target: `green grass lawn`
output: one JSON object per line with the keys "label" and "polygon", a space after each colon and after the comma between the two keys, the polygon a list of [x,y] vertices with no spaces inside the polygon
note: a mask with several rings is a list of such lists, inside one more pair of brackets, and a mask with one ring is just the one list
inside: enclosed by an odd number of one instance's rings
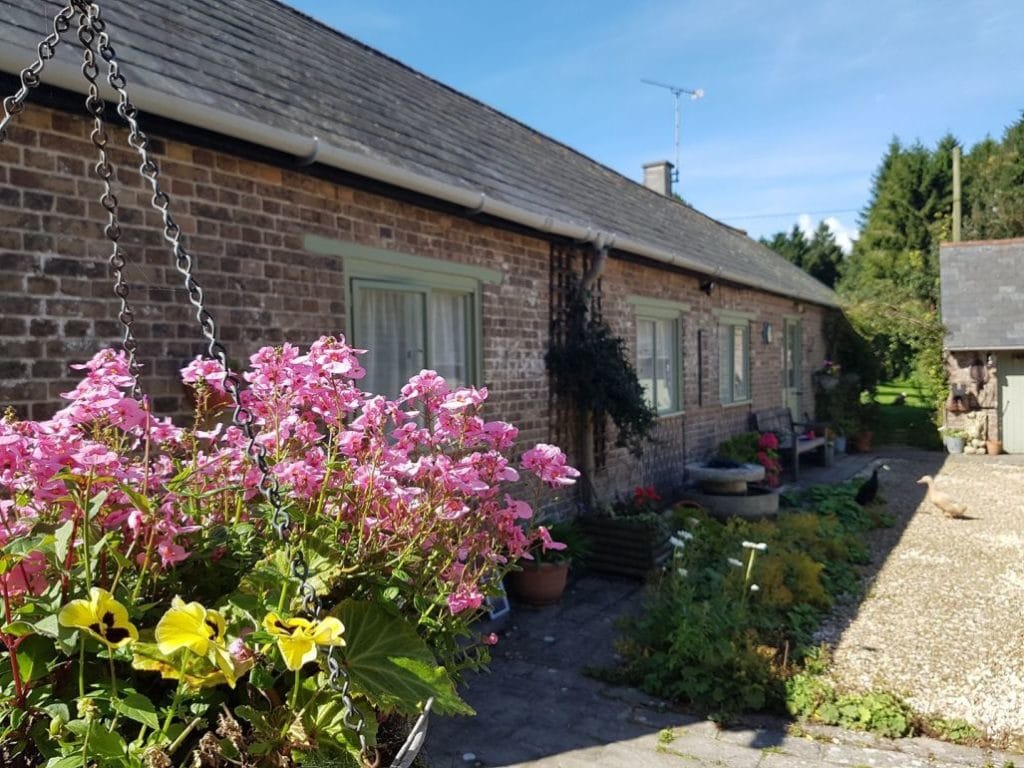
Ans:
{"label": "green grass lawn", "polygon": [[[905,445],[929,449],[940,449],[943,445],[931,417],[931,405],[920,388],[913,381],[896,381],[877,385],[876,400],[879,405],[879,421],[874,440],[878,445]],[[895,402],[901,394],[905,396],[905,403],[897,406]]]}

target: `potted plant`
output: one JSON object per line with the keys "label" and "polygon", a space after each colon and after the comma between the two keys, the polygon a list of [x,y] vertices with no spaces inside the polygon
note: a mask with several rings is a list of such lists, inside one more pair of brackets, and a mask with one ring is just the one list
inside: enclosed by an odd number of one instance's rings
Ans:
{"label": "potted plant", "polygon": [[524,557],[518,561],[516,570],[511,573],[509,579],[513,594],[522,602],[535,607],[549,606],[560,601],[566,587],[570,565],[574,560],[578,562],[586,557],[587,546],[586,539],[575,522],[563,522],[538,528],[539,536],[529,550],[529,558]]}
{"label": "potted plant", "polygon": [[669,538],[671,531],[670,513],[662,510],[661,499],[654,486],[637,486],[629,497],[617,500],[599,514],[583,517],[578,520],[582,532],[587,536],[590,546],[588,565],[596,570],[642,577],[652,569],[663,564],[671,553]]}
{"label": "potted plant", "polygon": [[958,454],[963,453],[966,439],[968,439],[968,433],[964,429],[945,426],[940,428],[943,438],[944,443],[948,453],[953,454]]}

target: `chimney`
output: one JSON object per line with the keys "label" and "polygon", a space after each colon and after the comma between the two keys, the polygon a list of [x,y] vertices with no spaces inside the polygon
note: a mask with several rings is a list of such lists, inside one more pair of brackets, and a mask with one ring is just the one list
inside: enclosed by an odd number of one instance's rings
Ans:
{"label": "chimney", "polygon": [[672,192],[672,178],[673,164],[667,161],[659,161],[650,163],[644,164],[643,168],[644,172],[644,186],[664,196],[671,196]]}

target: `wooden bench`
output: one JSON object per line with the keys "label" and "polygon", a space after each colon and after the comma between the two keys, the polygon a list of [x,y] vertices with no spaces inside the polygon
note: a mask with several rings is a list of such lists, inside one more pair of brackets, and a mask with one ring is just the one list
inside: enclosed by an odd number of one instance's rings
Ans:
{"label": "wooden bench", "polygon": [[779,440],[779,453],[791,463],[794,480],[799,480],[799,455],[813,451],[819,451],[822,465],[826,464],[826,439],[822,437],[805,438],[804,435],[810,426],[794,422],[789,407],[780,407],[752,413],[753,428],[762,433],[769,432],[775,433]]}

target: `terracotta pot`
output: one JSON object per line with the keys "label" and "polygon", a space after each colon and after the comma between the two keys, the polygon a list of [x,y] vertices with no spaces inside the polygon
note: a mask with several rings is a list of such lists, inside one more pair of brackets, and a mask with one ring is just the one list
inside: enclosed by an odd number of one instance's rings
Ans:
{"label": "terracotta pot", "polygon": [[999,440],[993,440],[991,439],[986,441],[986,450],[989,455],[998,455],[1002,453],[1002,442]]}
{"label": "terracotta pot", "polygon": [[568,562],[561,563],[520,561],[521,570],[512,573],[510,579],[513,592],[524,603],[535,606],[547,606],[559,602],[565,590],[569,566]]}

